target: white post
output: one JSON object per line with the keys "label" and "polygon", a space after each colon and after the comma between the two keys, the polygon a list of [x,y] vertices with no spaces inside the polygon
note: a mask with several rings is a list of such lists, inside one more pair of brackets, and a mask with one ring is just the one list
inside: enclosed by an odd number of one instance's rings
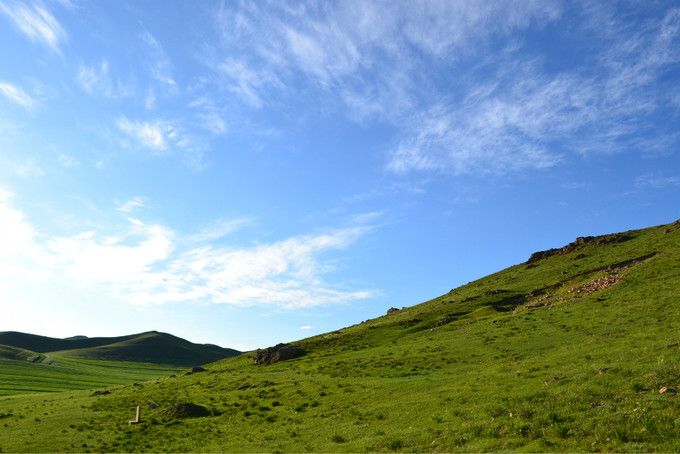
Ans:
{"label": "white post", "polygon": [[130,421],[129,420],[129,425],[132,425],[140,423],[141,413],[141,407],[138,405],[136,408],[136,415],[134,420]]}

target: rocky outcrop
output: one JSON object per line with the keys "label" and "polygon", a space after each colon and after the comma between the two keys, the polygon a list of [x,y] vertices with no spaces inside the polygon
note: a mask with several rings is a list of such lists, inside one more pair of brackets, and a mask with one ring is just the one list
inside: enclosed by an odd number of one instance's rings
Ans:
{"label": "rocky outcrop", "polygon": [[592,245],[604,245],[624,242],[634,238],[631,236],[626,234],[618,233],[599,236],[578,237],[575,241],[561,248],[555,248],[544,251],[539,251],[532,254],[527,262],[527,263],[531,264],[548,257],[565,254],[579,250]]}
{"label": "rocky outcrop", "polygon": [[578,295],[589,295],[612,286],[622,280],[624,278],[619,274],[611,274],[594,279],[582,285],[570,288],[567,292]]}
{"label": "rocky outcrop", "polygon": [[293,345],[281,343],[263,350],[257,350],[255,358],[255,363],[258,365],[266,365],[303,356],[306,353],[300,348]]}
{"label": "rocky outcrop", "polygon": [[399,308],[391,307],[387,310],[386,314],[389,315],[397,312],[401,310]]}

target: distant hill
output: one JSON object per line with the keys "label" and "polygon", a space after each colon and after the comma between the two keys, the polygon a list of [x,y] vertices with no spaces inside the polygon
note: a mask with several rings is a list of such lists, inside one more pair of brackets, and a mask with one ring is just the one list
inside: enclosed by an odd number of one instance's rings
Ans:
{"label": "distant hill", "polygon": [[78,336],[62,339],[17,332],[0,332],[0,356],[9,359],[23,359],[56,352],[70,356],[95,359],[142,362],[183,366],[201,365],[240,354],[240,351],[209,344],[196,344],[169,334],[152,331],[133,335],[114,337],[100,337],[88,338],[84,336]]}

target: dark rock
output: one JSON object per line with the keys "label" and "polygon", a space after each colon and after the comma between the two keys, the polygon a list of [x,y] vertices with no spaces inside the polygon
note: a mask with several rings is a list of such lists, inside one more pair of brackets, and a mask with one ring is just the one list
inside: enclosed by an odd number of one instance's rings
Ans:
{"label": "dark rock", "polygon": [[257,350],[255,358],[255,363],[258,365],[267,365],[286,360],[292,359],[303,356],[306,353],[302,349],[293,345],[281,343],[275,346],[267,348],[263,350]]}
{"label": "dark rock", "polygon": [[93,392],[93,396],[103,395],[107,395],[112,393],[108,390],[98,390]]}
{"label": "dark rock", "polygon": [[442,318],[435,322],[432,326],[432,328],[436,328],[450,323],[456,320],[457,318],[458,317],[454,316],[449,315]]}
{"label": "dark rock", "polygon": [[152,402],[148,404],[149,411],[155,409],[159,407],[159,404],[155,403],[156,402]]}
{"label": "dark rock", "polygon": [[400,311],[400,309],[399,308],[391,307],[387,310],[387,315]]}
{"label": "dark rock", "polygon": [[176,403],[165,409],[163,412],[164,415],[173,417],[182,418],[187,418],[200,417],[211,416],[211,412],[207,408],[200,405],[195,404],[191,403]]}
{"label": "dark rock", "polygon": [[194,367],[191,370],[192,373],[198,373],[208,371],[205,368],[198,366]]}

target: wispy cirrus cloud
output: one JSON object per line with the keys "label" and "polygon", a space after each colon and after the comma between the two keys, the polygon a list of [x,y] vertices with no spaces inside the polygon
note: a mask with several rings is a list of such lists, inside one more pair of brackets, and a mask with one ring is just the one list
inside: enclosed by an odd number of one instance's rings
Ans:
{"label": "wispy cirrus cloud", "polygon": [[145,31],[140,35],[142,42],[145,43],[149,51],[150,57],[147,64],[152,78],[158,82],[167,89],[174,93],[177,89],[177,84],[173,76],[172,65],[163,47],[150,32]]}
{"label": "wispy cirrus cloud", "polygon": [[132,121],[121,115],[116,122],[117,128],[137,144],[143,147],[156,151],[165,151],[170,144],[178,140],[178,133],[175,127],[165,121],[157,120],[151,122],[141,121]]}
{"label": "wispy cirrus cloud", "polygon": [[147,203],[147,199],[143,197],[137,196],[117,205],[116,211],[128,214],[140,208],[144,207]]}
{"label": "wispy cirrus cloud", "polygon": [[43,235],[31,223],[23,212],[14,206],[13,195],[5,189],[0,191],[0,214],[4,220],[0,228],[0,280],[30,277],[38,283],[59,280],[61,286],[103,291],[131,304],[202,303],[241,306],[272,306],[295,308],[344,302],[371,297],[368,290],[349,290],[328,283],[322,278],[334,267],[322,257],[335,251],[341,251],[372,230],[369,225],[356,225],[311,235],[302,235],[250,247],[218,246],[212,243],[214,237],[204,235],[201,243],[182,243],[178,235],[169,228],[159,224],[147,224],[133,217],[119,227],[118,233],[104,235],[92,229],[65,236]]}
{"label": "wispy cirrus cloud", "polygon": [[228,58],[219,64],[217,68],[220,78],[219,85],[224,86],[230,92],[236,95],[240,98],[248,105],[254,108],[261,108],[264,104],[262,97],[265,88],[269,89],[272,87],[282,87],[283,83],[280,79],[274,72],[267,70],[256,71],[243,62]]}
{"label": "wispy cirrus cloud", "polygon": [[187,128],[183,127],[181,121],[170,121],[162,119],[144,120],[131,120],[124,116],[120,116],[115,122],[116,129],[122,134],[120,142],[123,147],[134,149],[146,149],[157,155],[164,155],[178,152],[181,158],[194,170],[201,170],[205,165],[203,161],[205,146],[201,139],[191,134]]}
{"label": "wispy cirrus cloud", "polygon": [[[215,21],[222,40],[207,62],[220,86],[256,110],[282,101],[297,102],[301,92],[317,95],[319,110],[339,108],[359,124],[386,123],[401,131],[388,151],[386,168],[391,172],[502,173],[555,166],[571,154],[601,153],[634,148],[633,135],[654,129],[654,115],[678,103],[658,89],[665,73],[679,64],[679,9],[670,8],[663,14],[643,20],[635,26],[615,8],[607,5],[567,4],[560,2],[452,2],[448,1],[374,2],[340,2],[287,5],[221,5]],[[598,38],[582,65],[556,65],[551,56],[538,53],[523,31],[537,32],[560,19],[566,8],[571,16],[583,17],[583,28]],[[668,133],[656,134],[655,143],[668,142]]]}
{"label": "wispy cirrus cloud", "polygon": [[634,186],[636,190],[651,189],[665,189],[680,186],[680,176],[670,175],[665,175],[657,173],[648,173],[639,176],[635,179]]}
{"label": "wispy cirrus cloud", "polygon": [[[463,99],[440,104],[417,117],[419,121],[410,123],[403,138],[391,152],[387,168],[392,172],[435,171],[458,174],[467,173],[504,173],[529,168],[535,169],[549,167],[559,163],[564,154],[608,153],[634,147],[644,152],[677,143],[677,133],[659,134],[654,116],[669,103],[657,85],[664,72],[680,63],[680,53],[676,50],[680,42],[680,10],[671,10],[657,23],[627,37],[618,36],[600,57],[601,66],[596,73],[589,68],[577,68],[548,76],[538,62],[517,58],[514,62],[500,65],[503,69],[485,78],[486,85],[478,83],[471,87]],[[646,140],[642,147],[640,135],[652,130],[655,138]],[[607,32],[614,33],[611,24]]]}
{"label": "wispy cirrus cloud", "polygon": [[225,219],[216,221],[205,227],[200,229],[198,232],[188,236],[188,241],[192,243],[203,243],[218,240],[230,234],[247,227],[254,225],[254,220],[250,218],[238,218],[234,219]]}
{"label": "wispy cirrus cloud", "polygon": [[200,120],[201,127],[217,135],[221,135],[227,133],[228,131],[227,123],[222,112],[223,109],[217,106],[215,102],[211,99],[206,97],[200,97],[189,103],[189,106],[197,111],[197,116]]}
{"label": "wispy cirrus cloud", "polygon": [[104,58],[97,67],[80,64],[76,77],[76,81],[81,89],[89,94],[94,94],[104,96],[113,99],[117,99],[130,96],[134,93],[134,89],[131,85],[123,83],[119,80],[114,81],[110,74],[109,62]]}
{"label": "wispy cirrus cloud", "polygon": [[12,22],[17,29],[32,41],[37,42],[46,46],[56,53],[60,52],[59,43],[67,39],[67,35],[59,22],[47,8],[41,3],[31,2],[4,1],[0,3],[0,13],[4,13]]}
{"label": "wispy cirrus cloud", "polygon": [[[246,102],[255,107],[261,107],[263,99],[276,99],[278,94],[294,86],[299,87],[299,76],[304,76],[312,85],[333,93],[342,93],[349,110],[374,111],[358,101],[370,93],[374,98],[370,104],[376,104],[375,96],[392,105],[395,93],[409,97],[402,85],[417,89],[424,56],[453,58],[470,52],[469,47],[497,35],[504,35],[535,22],[549,22],[560,15],[559,2],[451,2],[445,1],[377,2],[350,1],[341,3],[278,5],[221,6],[216,15],[217,26],[222,38],[222,45],[208,63],[218,75],[232,81],[228,86],[242,95]],[[375,77],[376,69],[387,77]]]}
{"label": "wispy cirrus cloud", "polygon": [[35,100],[22,89],[13,84],[4,81],[0,81],[0,94],[10,101],[26,109],[31,109],[35,104]]}

